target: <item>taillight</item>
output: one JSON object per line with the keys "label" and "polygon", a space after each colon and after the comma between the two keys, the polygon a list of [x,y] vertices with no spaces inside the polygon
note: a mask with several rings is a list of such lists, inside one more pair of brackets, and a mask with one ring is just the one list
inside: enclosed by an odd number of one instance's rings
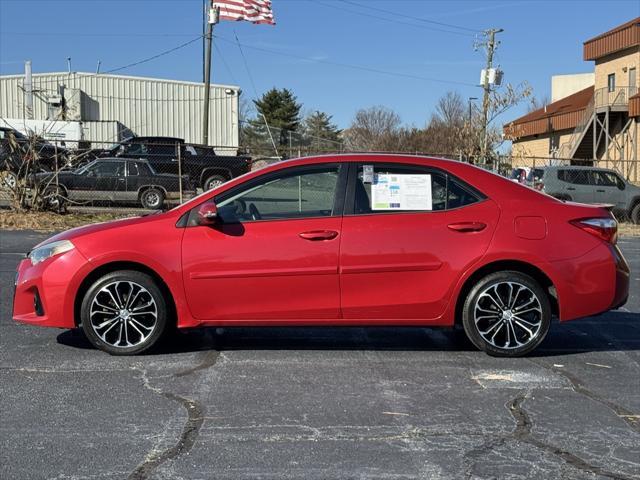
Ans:
{"label": "taillight", "polygon": [[573,220],[570,222],[575,226],[601,239],[602,240],[611,244],[615,244],[617,240],[617,223],[615,219],[611,218],[588,218]]}

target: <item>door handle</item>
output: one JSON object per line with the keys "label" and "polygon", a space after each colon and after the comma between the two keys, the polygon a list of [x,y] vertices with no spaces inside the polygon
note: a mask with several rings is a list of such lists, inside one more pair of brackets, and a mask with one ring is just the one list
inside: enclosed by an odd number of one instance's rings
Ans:
{"label": "door handle", "polygon": [[299,236],[303,239],[313,241],[332,240],[338,236],[338,232],[329,230],[319,230],[317,231],[308,231],[299,233]]}
{"label": "door handle", "polygon": [[567,190],[573,191],[576,189],[573,187],[567,187]]}
{"label": "door handle", "polygon": [[605,190],[598,189],[597,191],[596,189],[596,192],[601,193],[605,193]]}
{"label": "door handle", "polygon": [[460,222],[458,223],[449,224],[448,227],[451,230],[463,233],[470,232],[476,232],[481,231],[485,229],[487,225],[481,222]]}
{"label": "door handle", "polygon": [[118,181],[125,181],[125,179],[123,178],[118,178]]}

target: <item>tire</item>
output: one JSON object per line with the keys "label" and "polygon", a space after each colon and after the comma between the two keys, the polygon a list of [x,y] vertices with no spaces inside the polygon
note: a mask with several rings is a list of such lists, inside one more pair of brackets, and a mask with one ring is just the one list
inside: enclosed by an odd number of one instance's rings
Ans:
{"label": "tire", "polygon": [[630,216],[630,220],[636,225],[640,224],[640,202],[639,202],[632,208]]}
{"label": "tire", "polygon": [[0,188],[12,191],[15,190],[17,183],[17,176],[14,172],[8,171],[4,171],[0,173]]}
{"label": "tire", "polygon": [[469,340],[478,348],[493,356],[508,357],[524,356],[534,350],[544,339],[549,331],[552,313],[548,295],[534,279],[527,275],[516,271],[504,271],[490,274],[478,281],[466,297],[462,311],[463,326]]}
{"label": "tire", "polygon": [[148,188],[141,193],[140,197],[140,201],[143,208],[156,210],[162,208],[164,203],[165,195],[160,189],[156,188]]}
{"label": "tire", "polygon": [[221,175],[212,175],[207,177],[203,184],[203,190],[208,191],[221,185],[227,181],[227,178]]}
{"label": "tire", "polygon": [[156,345],[167,329],[169,312],[163,294],[154,281],[149,275],[136,271],[123,270],[110,273],[97,280],[89,289],[82,300],[81,309],[81,317],[82,329],[89,340],[95,347],[112,355],[134,355],[144,352]]}
{"label": "tire", "polygon": [[42,201],[46,209],[56,211],[61,211],[66,203],[66,192],[63,186],[59,185],[49,185],[43,190],[42,195]]}

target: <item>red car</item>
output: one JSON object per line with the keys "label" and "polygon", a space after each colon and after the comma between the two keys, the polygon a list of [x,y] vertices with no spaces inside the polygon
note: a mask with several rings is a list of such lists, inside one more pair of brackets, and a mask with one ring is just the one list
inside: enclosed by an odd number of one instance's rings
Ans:
{"label": "red car", "polygon": [[519,356],[534,350],[546,336],[553,316],[565,321],[596,314],[624,305],[628,295],[629,267],[616,245],[617,223],[608,210],[600,207],[563,202],[466,163],[413,156],[360,154],[306,158],[278,163],[235,179],[165,213],[76,228],[57,235],[38,245],[19,265],[13,310],[14,320],[29,324],[62,328],[82,327],[90,342],[111,354],[135,354],[149,349],[176,324],[179,329],[199,326],[380,325],[451,327],[461,323],[473,344],[492,355]]}

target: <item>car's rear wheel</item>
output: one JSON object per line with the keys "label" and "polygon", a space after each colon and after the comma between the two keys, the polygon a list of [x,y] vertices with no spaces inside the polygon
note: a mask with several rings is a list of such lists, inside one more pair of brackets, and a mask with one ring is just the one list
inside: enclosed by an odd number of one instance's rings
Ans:
{"label": "car's rear wheel", "polygon": [[0,188],[10,190],[15,190],[17,183],[17,175],[13,172],[7,170],[7,171],[0,172]]}
{"label": "car's rear wheel", "polygon": [[468,337],[475,346],[493,356],[515,357],[525,355],[535,349],[544,339],[549,330],[552,313],[548,295],[536,281],[528,275],[515,271],[503,271],[488,275],[477,282],[466,297],[463,307],[463,326]]}
{"label": "car's rear wheel", "polygon": [[168,311],[166,302],[161,291],[150,276],[138,271],[116,271],[103,276],[92,285],[84,296],[81,307],[81,315],[82,327],[89,341],[96,347],[113,355],[131,355],[143,352],[155,345],[162,336],[168,325]]}
{"label": "car's rear wheel", "polygon": [[631,211],[630,220],[635,224],[640,224],[640,202],[635,205]]}
{"label": "car's rear wheel", "polygon": [[210,190],[219,186],[226,182],[227,180],[224,176],[220,175],[212,175],[208,177],[207,178],[203,184],[203,189],[206,191]]}
{"label": "car's rear wheel", "polygon": [[141,193],[140,197],[140,201],[143,207],[147,209],[160,209],[164,202],[164,193],[160,189],[154,188],[149,188]]}

